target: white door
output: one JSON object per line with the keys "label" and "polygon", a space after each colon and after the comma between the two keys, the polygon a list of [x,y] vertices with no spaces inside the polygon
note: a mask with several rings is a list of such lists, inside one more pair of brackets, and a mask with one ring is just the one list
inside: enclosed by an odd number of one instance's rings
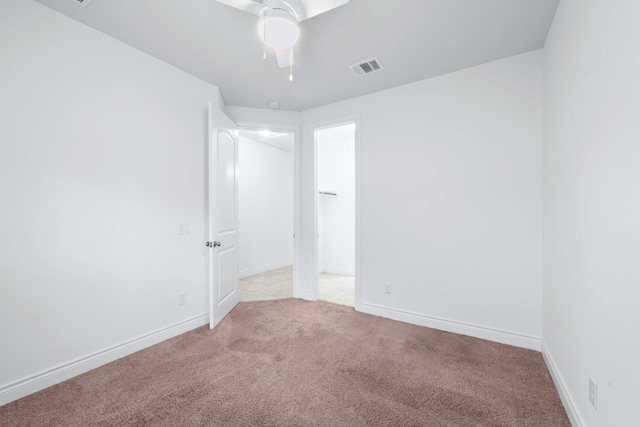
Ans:
{"label": "white door", "polygon": [[214,328],[239,302],[238,236],[238,142],[229,119],[220,112],[209,106],[209,240],[207,244],[210,255],[209,260],[210,294],[210,328]]}

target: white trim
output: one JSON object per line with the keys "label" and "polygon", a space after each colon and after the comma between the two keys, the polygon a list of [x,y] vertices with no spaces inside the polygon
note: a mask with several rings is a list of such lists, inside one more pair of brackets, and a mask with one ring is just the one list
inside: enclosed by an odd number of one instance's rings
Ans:
{"label": "white trim", "polygon": [[151,346],[209,323],[209,314],[207,313],[186,320],[121,343],[108,348],[52,368],[0,387],[0,406],[59,383]]}
{"label": "white trim", "polygon": [[278,262],[264,265],[240,271],[240,278],[243,278],[257,274],[288,266],[293,265],[293,259],[290,259]]}
{"label": "white trim", "polygon": [[294,245],[293,274],[293,298],[301,298],[302,284],[301,260],[302,254],[301,240],[302,230],[301,223],[302,213],[301,184],[302,180],[301,175],[302,156],[301,152],[302,142],[302,131],[301,125],[293,129],[294,135],[294,146],[293,150],[294,160],[294,193],[293,197],[294,201],[293,211],[294,223],[294,237],[293,241]]}
{"label": "white trim", "polygon": [[333,266],[332,266],[325,265],[320,267],[319,271],[328,273],[344,275],[353,276],[355,276],[355,268],[348,268]]}
{"label": "white trim", "polygon": [[543,358],[552,379],[556,387],[565,410],[573,427],[584,427],[586,424],[578,412],[577,407],[569,392],[553,358],[550,353],[548,348],[543,340],[541,344],[541,350]]}
{"label": "white trim", "polygon": [[491,328],[444,319],[433,316],[427,316],[411,312],[383,307],[367,303],[361,303],[360,308],[356,308],[357,311],[421,326],[474,337],[496,342],[533,350],[540,351],[541,345],[541,339],[539,338]]}
{"label": "white trim", "polygon": [[355,270],[354,274],[355,278],[354,283],[354,307],[357,311],[362,305],[362,292],[363,287],[362,282],[362,193],[362,152],[363,148],[362,139],[362,122],[360,112],[352,116],[356,127],[355,132]]}

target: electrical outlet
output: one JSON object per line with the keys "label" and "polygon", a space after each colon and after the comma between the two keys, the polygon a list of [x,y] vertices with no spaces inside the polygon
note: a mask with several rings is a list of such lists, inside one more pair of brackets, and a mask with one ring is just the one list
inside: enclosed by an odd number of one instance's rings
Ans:
{"label": "electrical outlet", "polygon": [[179,305],[183,305],[186,304],[187,300],[187,294],[186,292],[182,292],[178,294],[178,303]]}
{"label": "electrical outlet", "polygon": [[391,284],[388,282],[384,282],[384,293],[386,294],[390,294],[391,292]]}
{"label": "electrical outlet", "polygon": [[589,380],[589,400],[594,408],[597,409],[597,383],[595,383],[590,377]]}

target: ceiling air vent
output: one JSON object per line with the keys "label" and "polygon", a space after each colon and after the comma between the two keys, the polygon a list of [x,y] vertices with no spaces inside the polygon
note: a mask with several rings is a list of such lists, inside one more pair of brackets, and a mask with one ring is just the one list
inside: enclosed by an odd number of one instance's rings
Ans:
{"label": "ceiling air vent", "polygon": [[384,69],[377,57],[374,57],[363,62],[359,63],[349,66],[352,72],[358,77],[360,77],[378,72]]}
{"label": "ceiling air vent", "polygon": [[84,7],[85,7],[93,0],[71,0],[75,3]]}

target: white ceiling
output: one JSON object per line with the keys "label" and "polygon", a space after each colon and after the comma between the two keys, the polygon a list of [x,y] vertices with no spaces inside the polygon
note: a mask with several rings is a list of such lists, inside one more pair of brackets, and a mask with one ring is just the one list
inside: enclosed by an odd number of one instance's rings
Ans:
{"label": "white ceiling", "polygon": [[[301,38],[295,49],[294,82],[288,82],[288,70],[279,68],[273,55],[262,61],[262,45],[256,30],[257,17],[211,0],[94,0],[84,8],[72,0],[35,0],[219,87],[226,105],[268,108],[271,101],[278,101],[281,109],[298,111],[374,92],[537,49],[542,48],[559,0],[352,0],[346,5],[301,22]],[[376,55],[386,69],[382,72],[358,78],[347,67]]]}
{"label": "white ceiling", "polygon": [[239,135],[286,151],[291,152],[293,151],[294,139],[294,135],[291,133],[287,133],[275,132],[267,130],[254,130],[240,129]]}

